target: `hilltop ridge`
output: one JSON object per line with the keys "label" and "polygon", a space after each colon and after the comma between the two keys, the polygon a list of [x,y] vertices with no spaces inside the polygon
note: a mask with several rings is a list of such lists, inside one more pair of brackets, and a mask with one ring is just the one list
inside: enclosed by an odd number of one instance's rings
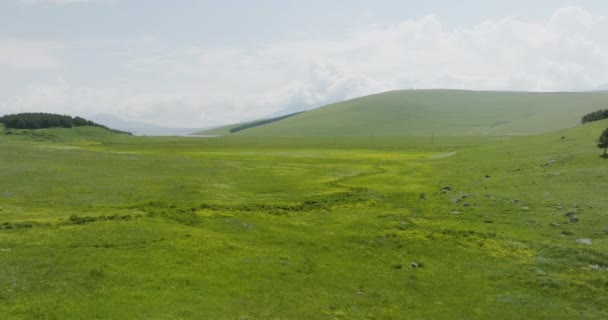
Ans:
{"label": "hilltop ridge", "polygon": [[[396,136],[465,135],[517,135],[542,133],[577,126],[582,115],[602,108],[608,104],[608,91],[588,92],[558,92],[552,93],[538,92],[480,91],[454,90],[397,90],[371,95],[328,105],[273,122],[239,131],[234,135],[277,136],[350,136],[374,134]],[[240,125],[236,124],[212,130],[214,134],[228,134],[230,129]]]}

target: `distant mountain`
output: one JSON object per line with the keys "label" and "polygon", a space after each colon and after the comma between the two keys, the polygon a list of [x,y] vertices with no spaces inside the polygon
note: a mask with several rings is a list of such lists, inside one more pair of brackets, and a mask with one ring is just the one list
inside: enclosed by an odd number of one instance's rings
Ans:
{"label": "distant mountain", "polygon": [[[391,136],[470,135],[494,135],[533,134],[568,128],[578,125],[582,116],[590,112],[608,106],[608,92],[604,91],[589,92],[555,93],[445,90],[401,90],[377,94],[328,105],[273,122],[248,128],[231,134],[237,135],[262,136],[352,136],[373,134]],[[242,123],[212,130],[215,134],[228,134],[232,128],[242,127]]]}
{"label": "distant mountain", "polygon": [[605,84],[600,86],[595,90],[602,91],[608,91],[608,83]]}
{"label": "distant mountain", "polygon": [[103,125],[120,130],[130,132],[136,135],[167,136],[176,135],[184,135],[204,130],[200,128],[179,128],[165,127],[134,121],[127,121],[113,115],[107,114],[98,114],[90,117],[92,120]]}

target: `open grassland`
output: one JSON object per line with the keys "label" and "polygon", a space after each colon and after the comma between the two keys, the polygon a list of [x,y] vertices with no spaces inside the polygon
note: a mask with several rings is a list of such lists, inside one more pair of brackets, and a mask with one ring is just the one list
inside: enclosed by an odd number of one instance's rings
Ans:
{"label": "open grassland", "polygon": [[[579,123],[581,115],[605,107],[608,103],[608,92],[555,93],[465,91],[461,90],[401,90],[372,95],[329,105],[272,123],[240,131],[233,134],[251,136],[282,136],[309,137],[313,136],[326,137],[335,135],[342,136],[378,135],[393,136],[468,135],[472,134],[507,135],[516,135],[548,132],[571,127]],[[207,134],[227,134],[234,125],[215,129]]]}
{"label": "open grassland", "polygon": [[608,124],[604,121],[544,135],[510,138],[494,136],[396,138],[387,136],[265,139],[252,137],[205,138],[147,138],[109,135],[96,129],[20,131],[0,137],[0,319],[594,319],[608,319],[608,215],[604,192],[608,186],[608,160],[601,159],[593,141]]}

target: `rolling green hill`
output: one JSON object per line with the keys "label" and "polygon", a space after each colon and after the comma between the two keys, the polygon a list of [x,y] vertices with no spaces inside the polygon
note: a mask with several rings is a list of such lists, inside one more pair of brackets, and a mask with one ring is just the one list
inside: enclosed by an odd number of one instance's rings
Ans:
{"label": "rolling green hill", "polygon": [[[586,113],[604,108],[608,105],[608,92],[557,93],[503,92],[492,92],[449,90],[403,90],[372,95],[329,105],[293,116],[283,120],[237,132],[236,135],[264,136],[349,136],[366,135],[409,136],[452,135],[515,135],[540,133],[572,127],[580,123],[580,118]],[[222,131],[214,131],[218,134],[226,134],[230,127]]]}
{"label": "rolling green hill", "polygon": [[85,126],[69,128],[24,129],[15,129],[5,128],[5,126],[0,124],[0,136],[10,137],[13,140],[26,142],[35,141],[45,143],[59,143],[82,144],[97,144],[110,141],[116,142],[126,140],[133,138],[130,134],[118,133],[102,127],[94,126]]}

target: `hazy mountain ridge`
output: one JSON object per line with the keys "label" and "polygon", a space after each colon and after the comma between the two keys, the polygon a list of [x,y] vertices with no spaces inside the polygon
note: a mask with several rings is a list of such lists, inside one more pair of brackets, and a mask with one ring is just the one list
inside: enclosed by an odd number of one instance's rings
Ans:
{"label": "hazy mountain ridge", "polygon": [[191,134],[195,132],[201,131],[201,128],[186,128],[164,127],[141,122],[125,120],[113,115],[107,114],[97,114],[90,117],[94,121],[116,129],[130,132],[136,135],[166,136],[169,135],[184,135]]}

